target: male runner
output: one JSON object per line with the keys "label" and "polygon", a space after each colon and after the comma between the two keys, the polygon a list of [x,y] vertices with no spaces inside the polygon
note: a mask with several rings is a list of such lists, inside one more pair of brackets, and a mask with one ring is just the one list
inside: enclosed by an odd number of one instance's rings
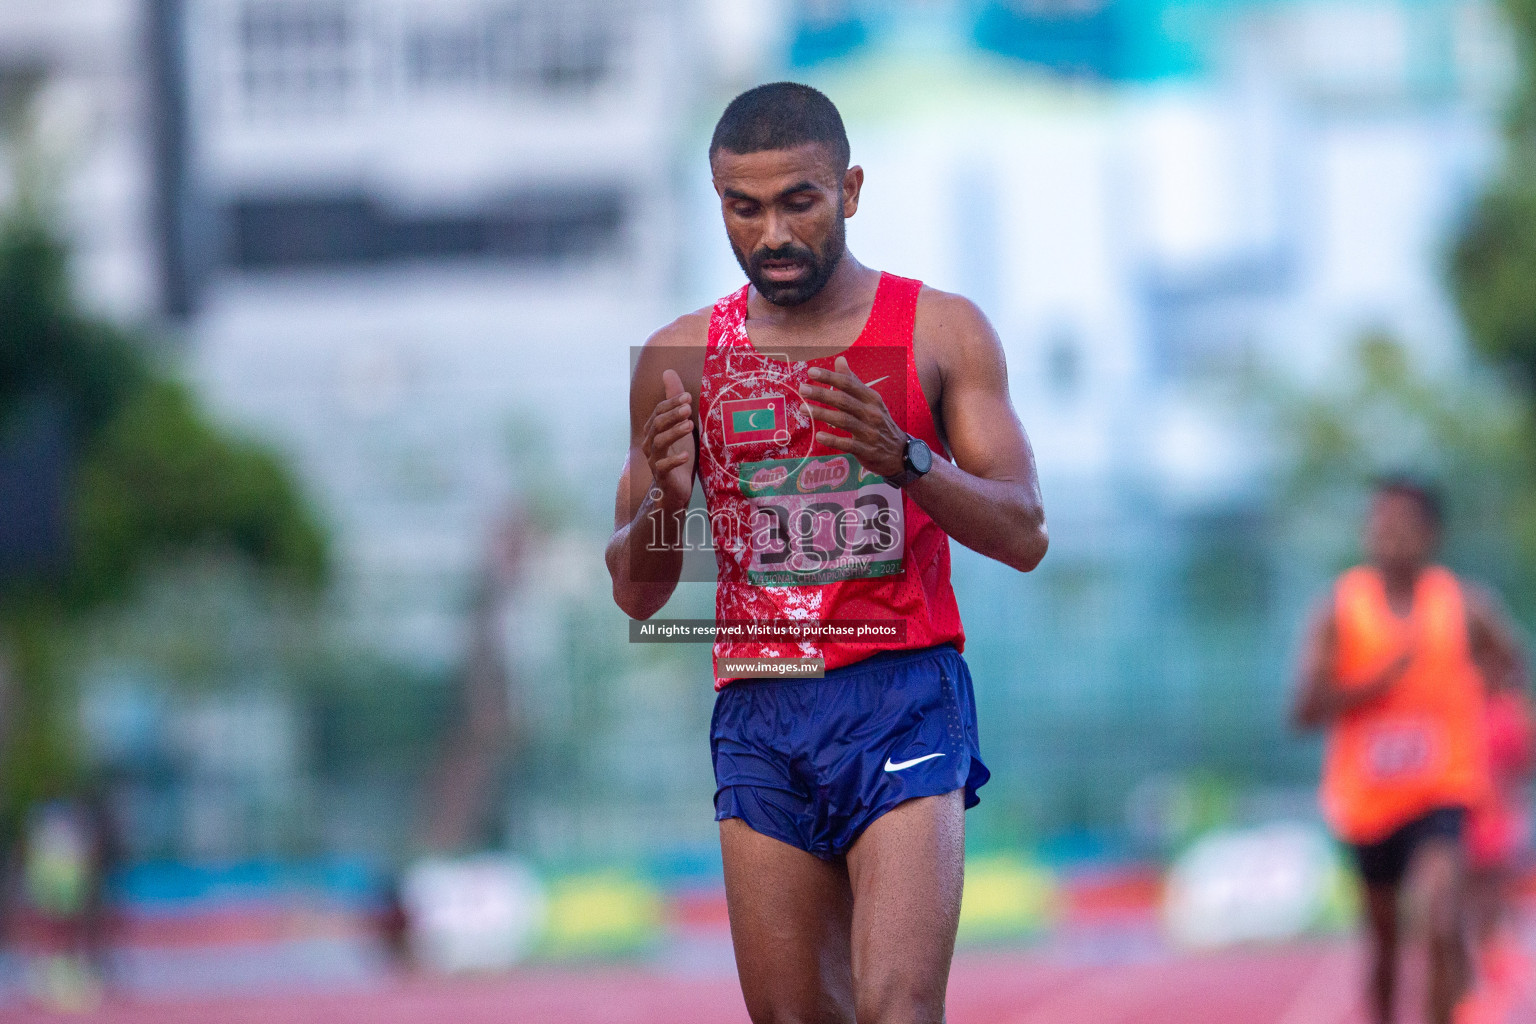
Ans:
{"label": "male runner", "polygon": [[1468,809],[1484,801],[1490,789],[1484,726],[1485,677],[1502,678],[1522,662],[1513,634],[1489,597],[1431,562],[1441,535],[1441,504],[1433,490],[1403,477],[1378,483],[1366,522],[1365,545],[1370,564],[1345,572],[1312,624],[1303,657],[1294,717],[1301,726],[1327,729],[1328,739],[1321,793],[1324,816],[1339,838],[1351,847],[1362,879],[1370,948],[1370,1003],[1376,1024],[1392,1020],[1396,989],[1401,895],[1411,892],[1410,908],[1420,913],[1429,953],[1428,1018],[1433,1024],[1448,1024],[1469,980],[1465,930],[1465,862],[1463,836]]}
{"label": "male runner", "polygon": [[[989,775],[980,759],[970,679],[960,653],[964,638],[950,583],[948,537],[1025,572],[1039,563],[1048,545],[1031,449],[1009,399],[1003,352],[986,318],[967,300],[861,265],[845,248],[844,219],[856,213],[865,172],[851,165],[842,118],[827,97],[801,84],[779,83],[754,88],[733,100],[716,125],[709,156],[727,235],[750,284],[706,309],[684,316],[651,336],[639,357],[631,388],[632,444],[618,489],[615,533],[606,552],[617,603],[633,618],[648,618],[665,604],[680,577],[682,520],[697,475],[703,484],[717,551],[717,622],[878,623],[895,638],[722,638],[715,644],[717,701],[711,735],[728,905],[742,991],[753,1021],[894,1024],[942,1021],[963,876],[963,813]],[[825,678],[760,678],[796,658],[821,659]]]}

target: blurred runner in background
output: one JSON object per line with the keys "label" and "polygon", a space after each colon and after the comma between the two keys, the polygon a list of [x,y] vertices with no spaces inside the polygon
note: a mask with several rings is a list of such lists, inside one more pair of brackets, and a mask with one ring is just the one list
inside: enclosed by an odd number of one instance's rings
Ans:
{"label": "blurred runner in background", "polygon": [[1426,942],[1429,966],[1427,1019],[1434,1024],[1449,1024],[1470,982],[1466,929],[1466,828],[1469,811],[1491,799],[1484,676],[1501,680],[1518,674],[1523,660],[1510,627],[1492,599],[1432,562],[1442,534],[1440,497],[1428,486],[1406,478],[1391,478],[1377,484],[1364,531],[1368,564],[1345,572],[1312,622],[1303,655],[1294,717],[1300,726],[1327,730],[1327,745],[1321,790],[1322,812],[1336,836],[1351,847],[1362,880],[1370,954],[1369,1003],[1375,1024],[1392,1021],[1398,979],[1399,939],[1404,931],[1418,931]]}
{"label": "blurred runner in background", "polygon": [[51,799],[32,805],[25,819],[21,853],[21,943],[29,955],[28,986],[34,998],[44,1006],[58,1011],[79,1012],[94,1008],[100,1002],[102,985],[107,979],[107,915],[104,897],[105,881],[115,859],[112,830],[100,797]]}
{"label": "blurred runner in background", "polygon": [[1463,1024],[1503,1020],[1520,996],[1530,968],[1512,930],[1516,876],[1530,837],[1524,787],[1532,769],[1533,727],[1523,662],[1511,665],[1492,665],[1484,668],[1489,690],[1486,718],[1487,747],[1492,785],[1488,799],[1472,808],[1467,825],[1467,850],[1470,870],[1468,903],[1478,991],[1471,1008],[1458,1020]]}

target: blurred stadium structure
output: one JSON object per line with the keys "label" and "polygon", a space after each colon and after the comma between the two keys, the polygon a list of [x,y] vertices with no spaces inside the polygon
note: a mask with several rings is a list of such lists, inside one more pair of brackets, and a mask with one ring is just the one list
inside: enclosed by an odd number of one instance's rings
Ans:
{"label": "blurred stadium structure", "polygon": [[[158,325],[174,337],[181,368],[215,410],[290,456],[334,530],[338,576],[317,622],[297,630],[226,577],[173,568],[97,626],[81,658],[84,737],[110,775],[128,857],[191,860],[340,855],[394,862],[425,848],[505,847],[541,862],[692,863],[711,842],[707,650],[628,645],[600,566],[613,478],[624,451],[628,350],[658,325],[737,286],[740,275],[722,236],[703,151],[715,115],[734,90],[790,76],[822,86],[841,107],[869,185],[848,239],[861,260],[973,296],[999,328],[1019,410],[1039,452],[1054,545],[1042,570],[1026,579],[957,549],[955,572],[994,781],[970,824],[978,847],[1038,846],[1049,857],[1163,855],[1205,824],[1310,816],[1316,749],[1287,734],[1288,657],[1303,608],[1352,549],[1350,489],[1296,496],[1290,412],[1356,378],[1360,337],[1391,336],[1424,378],[1451,390],[1478,385],[1442,282],[1442,255],[1460,216],[1498,158],[1498,112],[1514,73],[1514,48],[1488,0],[906,0],[902,3],[600,0],[9,0],[0,7],[0,93],[32,118],[31,144],[63,170],[58,191],[79,290],[93,309]],[[433,826],[428,767],[456,733],[485,805]],[[1471,535],[1456,554],[1532,611],[1498,536]],[[468,709],[488,685],[504,688],[507,724],[494,757]],[[708,587],[688,585],[667,614],[709,615]],[[502,557],[508,530],[524,533],[514,573]]]}

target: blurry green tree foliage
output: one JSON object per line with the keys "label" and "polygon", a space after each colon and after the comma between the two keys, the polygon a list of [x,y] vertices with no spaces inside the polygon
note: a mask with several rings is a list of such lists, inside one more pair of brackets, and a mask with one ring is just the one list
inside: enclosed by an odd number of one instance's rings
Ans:
{"label": "blurry green tree foliage", "polygon": [[1505,122],[1506,147],[1500,175],[1476,203],[1451,254],[1450,271],[1451,284],[1464,321],[1476,347],[1494,361],[1514,371],[1527,391],[1536,392],[1536,0],[1504,0],[1505,13],[1513,32],[1520,67]]}
{"label": "blurry green tree foliage", "polygon": [[16,814],[33,800],[69,790],[77,778],[72,709],[60,657],[67,631],[89,611],[129,599],[144,568],[190,550],[224,550],[246,557],[278,585],[313,594],[326,576],[326,537],[290,473],[272,452],[213,423],[190,390],[161,364],[154,343],[83,311],[70,288],[67,248],[30,204],[20,204],[0,219],[0,453],[26,443],[21,427],[42,407],[60,424],[58,501],[26,501],[33,513],[60,519],[32,532],[60,535],[59,551],[50,557],[9,563],[0,584],[0,828],[16,823]]}

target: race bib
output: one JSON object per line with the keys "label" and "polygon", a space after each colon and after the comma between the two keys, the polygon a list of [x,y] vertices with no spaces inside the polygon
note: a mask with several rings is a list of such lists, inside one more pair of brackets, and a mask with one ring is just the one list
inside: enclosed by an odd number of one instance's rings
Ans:
{"label": "race bib", "polygon": [[1395,722],[1382,724],[1371,731],[1366,748],[1367,767],[1372,779],[1382,782],[1394,781],[1424,774],[1430,770],[1436,754],[1436,739],[1429,726],[1421,722]]}
{"label": "race bib", "polygon": [[891,575],[902,572],[904,545],[903,493],[878,475],[866,471],[851,454],[815,458],[765,460],[740,465],[740,491],[751,503],[749,582],[758,586],[814,585],[850,579]]}

